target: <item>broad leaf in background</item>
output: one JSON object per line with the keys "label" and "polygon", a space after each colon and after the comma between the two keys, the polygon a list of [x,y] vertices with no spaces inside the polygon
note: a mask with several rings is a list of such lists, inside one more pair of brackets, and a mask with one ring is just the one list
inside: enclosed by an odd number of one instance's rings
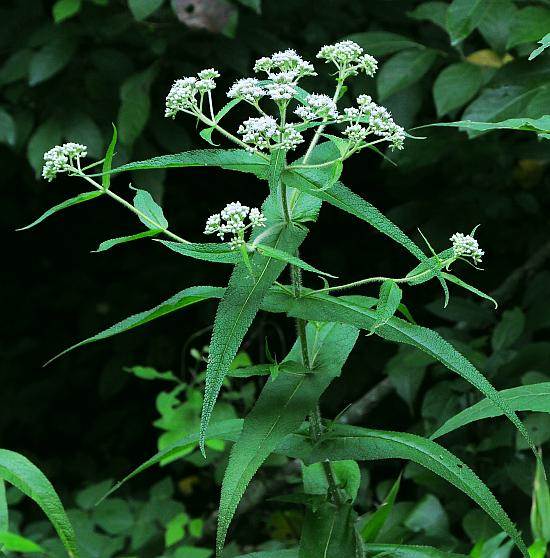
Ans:
{"label": "broad leaf in background", "polygon": [[383,64],[378,73],[377,84],[378,96],[381,101],[415,83],[423,77],[428,71],[434,62],[437,55],[436,51],[425,48],[423,49],[410,49],[396,54]]}
{"label": "broad leaf in background", "polygon": [[501,321],[497,324],[493,332],[491,343],[494,352],[509,348],[519,339],[523,332],[525,327],[525,316],[523,312],[520,308],[515,308],[512,310],[506,311],[503,313]]}
{"label": "broad leaf in background", "polygon": [[441,28],[446,30],[447,12],[449,4],[447,2],[439,1],[428,1],[419,5],[413,10],[407,13],[409,17],[418,21],[429,21]]}
{"label": "broad leaf in background", "polygon": [[30,61],[29,72],[29,86],[35,86],[51,78],[63,69],[71,61],[77,45],[73,39],[61,35],[58,39],[46,44],[34,53]]}
{"label": "broad leaf in background", "polygon": [[[313,356],[311,363],[312,372],[302,367],[299,373],[287,373],[283,371],[272,381],[266,383],[254,407],[245,419],[241,436],[233,447],[223,481],[218,524],[217,549],[221,552],[230,522],[248,484],[265,459],[275,450],[285,436],[292,433],[300,427],[309,411],[316,405],[321,395],[335,377],[339,376],[342,368],[357,339],[359,332],[355,327],[332,323],[316,326],[310,324],[307,328],[308,345]],[[297,341],[283,363],[301,360],[301,347]]]}
{"label": "broad leaf in background", "polygon": [[390,556],[393,558],[466,558],[466,555],[446,552],[433,547],[417,545],[387,544],[365,544],[366,555],[369,557],[378,555],[383,556]]}
{"label": "broad leaf in background", "polygon": [[0,143],[5,143],[11,146],[14,146],[16,141],[16,126],[15,122],[13,118],[8,112],[1,108],[0,109]]}
{"label": "broad leaf in background", "polygon": [[161,7],[165,0],[128,0],[128,6],[133,15],[136,20],[140,21],[146,18],[151,15],[155,12]]}
{"label": "broad leaf in background", "polygon": [[403,50],[413,48],[424,48],[422,45],[404,36],[395,33],[379,31],[371,31],[369,32],[355,33],[344,38],[353,41],[360,45],[365,51],[376,58],[388,55]]}
{"label": "broad leaf in background", "polygon": [[[532,411],[537,412],[550,413],[550,382],[537,383],[503,390],[499,392],[500,398],[505,401],[508,407],[515,411]],[[503,411],[487,398],[462,411],[448,420],[431,435],[432,439],[440,437],[466,425],[483,419],[497,417],[503,415]]]}
{"label": "broad leaf in background", "polygon": [[437,475],[445,479],[467,495],[483,509],[511,538],[526,558],[530,557],[520,534],[490,490],[469,467],[450,452],[435,442],[413,434],[381,431],[343,425],[336,425],[312,451],[307,462],[321,461],[327,458],[334,459],[375,460],[393,458],[410,460],[425,467]]}
{"label": "broad leaf in background", "polygon": [[61,502],[54,488],[42,472],[25,457],[12,451],[0,449],[0,479],[7,481],[29,497],[42,509],[54,527],[70,557],[78,558],[79,554],[74,531]]}
{"label": "broad leaf in background", "polygon": [[447,30],[450,36],[452,45],[454,46],[467,37],[481,22],[493,0],[453,0],[447,10],[446,21]]}
{"label": "broad leaf in background", "polygon": [[46,364],[50,363],[61,356],[78,347],[116,335],[137,327],[162,316],[180,309],[192,304],[213,298],[222,298],[225,289],[217,287],[198,286],[189,288],[181,291],[166,301],[151,309],[134,315],[119,322],[97,334],[66,349],[51,359]]}
{"label": "broad leaf in background", "polygon": [[479,66],[465,62],[452,64],[443,69],[434,82],[433,90],[433,94],[438,116],[442,116],[463,106],[474,97],[481,87],[483,83],[483,70]]}
{"label": "broad leaf in background", "polygon": [[514,18],[509,37],[507,47],[510,48],[521,44],[535,42],[539,41],[547,33],[550,26],[550,9],[539,6],[530,6],[519,10]]}
{"label": "broad leaf in background", "polygon": [[60,23],[65,20],[70,18],[77,14],[81,8],[81,0],[57,0],[53,6],[52,11],[53,16],[55,23]]}
{"label": "broad leaf in background", "polygon": [[[550,490],[543,470],[539,463],[537,464],[533,485],[531,515],[530,515],[531,531],[535,539],[544,543],[544,549],[550,541]],[[545,552],[541,554],[544,556]]]}

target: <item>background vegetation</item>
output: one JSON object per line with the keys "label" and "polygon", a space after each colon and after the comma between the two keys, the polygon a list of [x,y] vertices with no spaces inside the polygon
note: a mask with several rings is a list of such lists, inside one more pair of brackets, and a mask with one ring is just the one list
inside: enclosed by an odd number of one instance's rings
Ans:
{"label": "background vegetation", "polygon": [[[108,341],[80,349],[44,369],[41,365],[57,352],[132,313],[149,308],[190,284],[210,284],[208,263],[189,266],[154,243],[131,244],[102,254],[91,254],[104,239],[137,230],[133,217],[109,202],[81,206],[31,232],[11,232],[33,220],[44,208],[73,195],[74,182],[61,178],[51,185],[39,179],[43,152],[64,139],[88,144],[90,157],[101,158],[116,122],[120,140],[115,163],[203,146],[190,119],[164,120],[164,98],[173,80],[211,66],[222,72],[219,100],[236,77],[250,74],[254,59],[291,46],[311,61],[321,45],[349,36],[382,62],[375,81],[355,81],[356,93],[368,92],[391,109],[396,121],[408,129],[427,123],[465,119],[494,122],[509,118],[545,116],[550,105],[550,51],[528,60],[538,41],[550,31],[550,1],[497,0],[452,2],[308,0],[241,0],[232,4],[216,0],[77,0],[6,2],[0,7],[0,152],[4,192],[1,219],[6,231],[0,427],[2,446],[26,454],[46,472],[70,509],[85,557],[136,556],[209,557],[220,478],[228,454],[223,446],[205,463],[197,451],[135,479],[117,496],[94,509],[95,497],[162,446],[197,429],[201,402],[202,360],[215,307],[209,302]],[[455,230],[469,232],[478,222],[486,272],[467,271],[464,276],[500,301],[498,310],[456,291],[446,311],[436,286],[410,291],[408,305],[416,320],[436,329],[480,367],[498,389],[550,380],[550,274],[548,142],[529,132],[464,133],[452,128],[426,128],[426,140],[408,141],[404,151],[390,155],[397,167],[365,153],[349,162],[343,180],[419,241],[418,226],[440,251]],[[468,384],[413,350],[404,350],[370,337],[364,339],[340,378],[322,402],[324,417],[335,417],[349,402],[361,400],[346,413],[355,424],[429,434],[451,416],[480,397]],[[466,553],[477,543],[476,557],[506,556],[512,547],[502,539],[482,544],[499,530],[469,500],[423,469],[407,465],[390,519],[377,540],[429,544]],[[509,423],[498,418],[461,429],[443,439],[444,444],[478,472],[527,534],[535,462]],[[205,217],[234,198],[255,206],[263,197],[254,179],[212,170],[206,186],[196,187],[204,177],[200,169],[135,174],[131,181],[168,205],[173,228],[199,241]],[[332,226],[316,229],[303,250],[303,257],[344,278],[406,273],[411,266],[386,239],[326,207],[319,218]],[[268,499],[299,478],[295,465],[272,462],[259,471],[235,523],[227,555],[285,544],[300,532],[301,507]],[[24,535],[56,556],[64,556],[52,530],[37,510],[12,489],[9,493],[11,531]],[[380,503],[403,468],[397,461],[362,465],[357,507],[364,514]],[[257,320],[246,341],[241,362],[265,363],[264,332],[281,339],[272,351],[285,355],[293,333],[268,315]],[[258,381],[234,379],[218,410],[228,417],[244,415],[258,389]],[[550,438],[550,416],[529,412],[523,418],[542,449]],[[124,193],[126,177],[114,179],[114,187]],[[155,380],[153,369],[173,374]],[[350,255],[358,247],[365,252],[362,260]]]}

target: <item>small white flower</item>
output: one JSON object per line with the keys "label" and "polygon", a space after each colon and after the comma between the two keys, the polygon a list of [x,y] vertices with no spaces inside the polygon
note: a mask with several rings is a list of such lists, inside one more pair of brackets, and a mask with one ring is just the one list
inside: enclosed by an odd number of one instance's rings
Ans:
{"label": "small white flower", "polygon": [[240,238],[236,237],[232,238],[229,242],[230,249],[233,250],[239,249],[240,247],[245,245],[245,240]]}
{"label": "small white flower", "polygon": [[237,133],[242,134],[242,141],[251,145],[251,149],[268,149],[270,146],[270,140],[278,131],[277,121],[272,116],[263,116],[265,117],[253,118],[249,118],[238,128]]}
{"label": "small white flower", "polygon": [[259,80],[255,78],[244,78],[237,81],[232,85],[227,94],[228,98],[240,98],[250,103],[256,103],[261,98],[266,95],[266,90],[259,85]]}
{"label": "small white flower", "polygon": [[265,216],[261,212],[258,208],[251,208],[249,215],[249,220],[252,227],[265,227],[266,222],[267,220]]}
{"label": "small white flower", "polygon": [[212,234],[219,231],[221,222],[221,218],[220,214],[212,214],[207,220],[204,232],[204,234]]}
{"label": "small white flower", "polygon": [[320,118],[325,118],[338,119],[339,115],[336,104],[328,95],[322,94],[311,94],[306,97],[306,105],[298,107],[294,113],[304,120],[314,120]]}
{"label": "small white flower", "polygon": [[[223,210],[218,214],[211,215],[207,220],[204,234],[211,234],[216,233],[221,240],[224,240],[226,234],[230,235],[229,246],[233,250],[245,245],[244,234],[247,229],[265,226],[266,218],[258,208],[249,208],[238,201],[227,204]],[[247,216],[249,221],[247,225],[246,221]]]}
{"label": "small white flower", "polygon": [[452,247],[456,257],[470,257],[473,261],[475,265],[481,263],[484,251],[479,248],[479,245],[476,239],[469,235],[465,235],[457,232],[450,237],[451,242],[453,243]]}
{"label": "small white flower", "polygon": [[358,62],[364,50],[356,43],[349,40],[345,40],[332,45],[326,45],[321,48],[317,55],[317,58],[324,59],[328,62],[332,62],[338,65],[350,64]]}
{"label": "small white flower", "polygon": [[344,130],[343,134],[349,138],[352,142],[357,143],[364,141],[368,134],[368,130],[362,126],[358,124],[354,124],[349,126]]}
{"label": "small white flower", "polygon": [[293,150],[300,144],[304,141],[303,136],[290,124],[286,124],[283,129],[279,134],[278,148],[285,150]]}
{"label": "small white flower", "polygon": [[176,114],[180,111],[189,111],[196,107],[196,99],[197,89],[196,85],[197,79],[194,77],[188,77],[179,79],[174,82],[167,96],[166,101],[165,117],[175,118]]}
{"label": "small white flower", "polygon": [[80,158],[87,157],[87,147],[81,144],[70,142],[59,146],[55,146],[44,154],[44,163],[42,171],[42,177],[50,182],[55,178],[58,173],[68,171],[75,162],[78,166]]}
{"label": "small white flower", "polygon": [[377,60],[372,56],[368,54],[363,54],[358,61],[358,68],[362,70],[371,77],[373,77],[378,67]]}
{"label": "small white flower", "polygon": [[289,100],[293,97],[296,92],[295,88],[289,84],[285,84],[274,83],[266,85],[266,89],[268,94],[272,100],[276,101],[285,100]]}
{"label": "small white flower", "polygon": [[255,72],[263,71],[269,74],[275,69],[281,72],[286,72],[291,71],[295,73],[295,79],[299,79],[307,75],[317,75],[311,62],[306,61],[292,49],[287,50],[274,53],[271,57],[263,57],[256,61],[254,68]]}
{"label": "small white flower", "polygon": [[356,120],[361,117],[362,113],[358,108],[354,107],[348,107],[344,108],[344,113],[347,120],[352,121]]}
{"label": "small white flower", "polygon": [[220,73],[216,70],[212,68],[208,69],[201,70],[198,74],[198,78],[202,80],[211,80],[216,79],[220,77]]}
{"label": "small white flower", "polygon": [[244,221],[248,214],[249,214],[250,208],[247,206],[242,205],[239,201],[228,204],[220,213],[221,218],[227,221]]}

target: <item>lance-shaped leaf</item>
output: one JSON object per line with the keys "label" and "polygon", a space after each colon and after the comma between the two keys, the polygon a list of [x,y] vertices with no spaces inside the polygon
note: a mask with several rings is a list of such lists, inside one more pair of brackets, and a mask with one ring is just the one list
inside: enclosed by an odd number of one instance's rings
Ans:
{"label": "lance-shaped leaf", "polygon": [[[290,186],[329,203],[361,219],[402,246],[422,262],[430,261],[424,253],[402,230],[367,201],[353,192],[340,182],[335,182],[329,190],[323,190],[324,182],[327,178],[318,170],[312,169],[302,170],[294,170],[290,167],[283,175],[283,180]],[[438,268],[434,264],[433,269],[444,289],[446,300],[448,299],[448,290],[444,280]]]}
{"label": "lance-shaped leaf", "polygon": [[16,534],[5,531],[3,532],[0,531],[0,552],[5,551],[9,552],[28,553],[47,553],[41,546],[26,538]]}
{"label": "lance-shaped leaf", "polygon": [[9,526],[9,522],[6,492],[5,484],[1,478],[0,480],[0,532],[8,531]]}
{"label": "lance-shaped leaf", "polygon": [[[416,347],[439,361],[452,371],[457,373],[497,405],[516,427],[532,449],[538,459],[535,446],[525,427],[515,413],[488,380],[477,370],[475,366],[435,331],[405,321],[394,316],[385,324],[375,330],[376,334],[385,339],[398,343],[403,343]],[[376,319],[376,312],[362,305],[362,297],[358,296],[333,297],[325,294],[319,294],[296,300],[291,305],[289,314],[294,317],[306,319],[347,323],[363,329],[369,330],[373,325]]]}
{"label": "lance-shaped leaf", "polygon": [[95,252],[100,252],[105,251],[117,245],[137,240],[144,238],[155,236],[163,232],[163,229],[153,229],[146,231],[132,235],[121,237],[116,238],[107,240],[101,243]]}
{"label": "lance-shaped leaf", "polygon": [[196,259],[215,263],[236,264],[243,260],[239,251],[232,250],[227,243],[183,243],[160,240],[158,241],[176,253]]}
{"label": "lance-shaped leaf", "polygon": [[281,371],[275,380],[266,383],[254,407],[245,420],[242,433],[232,450],[222,485],[217,538],[217,551],[221,552],[230,522],[249,482],[263,462],[277,447],[286,435],[290,434],[300,427],[308,412],[312,409],[332,380],[340,374],[342,368],[358,337],[358,330],[352,326],[331,323],[316,327],[309,324],[306,331],[310,348],[312,373],[301,365],[301,374],[295,373],[289,374],[284,371],[284,363],[301,361],[301,348],[299,342],[295,344],[289,354],[282,363]]}
{"label": "lance-shaped leaf", "polygon": [[51,359],[47,364],[74,349],[83,345],[97,341],[102,340],[137,327],[162,316],[180,309],[192,304],[213,298],[221,298],[224,292],[224,288],[203,286],[186,288],[164,302],[149,310],[131,316],[119,322],[97,334],[78,343],[68,348]]}
{"label": "lance-shaped leaf", "polygon": [[[542,382],[542,383],[527,385],[503,390],[498,393],[500,397],[513,411],[528,411],[550,413],[550,382]],[[473,422],[504,415],[503,410],[497,406],[494,402],[488,399],[483,400],[465,409],[449,419],[431,435],[431,439],[435,439]]]}
{"label": "lance-shaped leaf", "polygon": [[133,162],[112,169],[111,173],[118,173],[128,171],[154,169],[188,167],[219,167],[230,170],[253,173],[263,178],[267,178],[268,168],[268,162],[265,157],[255,153],[251,153],[245,150],[230,150],[208,149],[206,150],[199,150],[189,151],[171,155],[160,156],[141,161]]}
{"label": "lance-shaped leaf", "polygon": [[0,449],[0,479],[7,481],[33,500],[44,512],[52,524],[71,558],[78,558],[79,554],[74,531],[61,502],[54,488],[41,471],[25,457],[11,450]]}
{"label": "lance-shaped leaf", "polygon": [[383,325],[393,316],[394,316],[400,305],[402,294],[402,292],[398,285],[392,280],[387,280],[382,283],[380,288],[379,297],[376,309],[376,319],[371,329],[371,333],[374,333],[374,330]]}
{"label": "lance-shaped leaf", "polygon": [[482,132],[497,130],[512,130],[534,132],[543,136],[550,133],[550,115],[546,115],[537,119],[527,118],[515,118],[497,122],[480,122],[468,120],[449,122],[443,122],[425,125],[418,128],[429,127],[455,127],[465,131],[470,130]]}
{"label": "lance-shaped leaf", "polygon": [[305,262],[301,259],[288,253],[267,245],[259,244],[255,246],[257,251],[266,256],[271,257],[295,266],[309,272],[333,278],[336,278],[336,276],[326,273]]}
{"label": "lance-shaped leaf", "polygon": [[103,164],[102,169],[102,187],[106,190],[110,187],[111,175],[110,173],[112,165],[112,161],[114,154],[114,150],[116,146],[117,138],[117,128],[113,123],[113,133],[112,138],[107,150]]}
{"label": "lance-shaped leaf", "polygon": [[363,540],[368,543],[375,541],[378,535],[382,529],[392,510],[400,486],[401,474],[392,486],[389,492],[380,506],[368,519],[361,528],[360,531]]}
{"label": "lance-shaped leaf", "polygon": [[156,230],[160,229],[164,230],[168,228],[168,222],[164,216],[162,208],[156,203],[151,194],[147,191],[133,188],[137,191],[134,197],[134,206],[140,213],[138,216],[141,222],[147,227],[152,230]]}
{"label": "lance-shaped leaf", "polygon": [[364,546],[367,557],[379,555],[394,558],[467,558],[466,555],[446,552],[433,547],[417,545],[383,544],[378,544],[372,543]]}
{"label": "lance-shaped leaf", "polygon": [[308,461],[319,462],[329,458],[335,460],[349,459],[360,460],[401,459],[410,460],[421,465],[446,480],[467,495],[483,509],[511,538],[526,558],[529,558],[529,554],[520,534],[491,491],[467,465],[442,446],[432,441],[417,435],[406,433],[381,431],[335,424],[333,428],[322,441],[313,448]]}
{"label": "lance-shaped leaf", "polygon": [[[244,262],[236,265],[216,315],[210,346],[210,350],[206,374],[205,394],[201,419],[201,431],[205,432],[221,386],[242,341],[261,305],[263,298],[285,267],[286,263],[274,258],[254,253],[249,260],[254,274],[253,278]],[[291,224],[277,229],[270,235],[263,239],[265,244],[290,253],[295,252],[306,236],[305,230]],[[202,440],[200,449],[204,451]]]}
{"label": "lance-shaped leaf", "polygon": [[496,309],[498,305],[497,301],[489,295],[469,284],[457,277],[452,274],[443,272],[442,275],[445,279],[473,293],[480,297],[493,303]]}
{"label": "lance-shaped leaf", "polygon": [[102,191],[92,191],[88,192],[82,193],[59,204],[51,208],[44,213],[37,219],[30,224],[17,230],[19,231],[28,229],[40,223],[50,216],[57,212],[74,205],[79,204],[84,202],[95,198],[102,195]]}

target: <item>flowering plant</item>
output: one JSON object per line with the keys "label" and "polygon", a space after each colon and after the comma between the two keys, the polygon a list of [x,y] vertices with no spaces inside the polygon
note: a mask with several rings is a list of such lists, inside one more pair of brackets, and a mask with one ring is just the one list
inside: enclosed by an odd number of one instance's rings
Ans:
{"label": "flowering plant", "polygon": [[[332,95],[302,90],[300,80],[317,76],[314,66],[291,49],[258,59],[253,70],[266,76],[241,78],[228,89],[229,103],[216,113],[213,96],[219,74],[214,68],[175,81],[166,99],[166,117],[189,114],[205,126],[199,134],[210,144],[215,131],[237,146],[234,150],[208,149],[168,155],[112,168],[116,131],[103,161],[85,167],[80,160],[87,156],[85,146],[69,143],[46,152],[43,176],[49,181],[62,171],[86,180],[93,188],[49,210],[29,227],[59,210],[106,194],[135,213],[148,230],[136,234],[103,242],[98,251],[144,237],[158,237],[167,248],[187,257],[235,266],[227,287],[188,287],[154,309],[136,315],[74,346],[109,337],[201,300],[221,298],[212,332],[200,431],[155,455],[139,471],[198,441],[203,454],[208,439],[234,440],[222,486],[216,548],[221,553],[236,508],[254,474],[272,452],[303,462],[304,487],[291,500],[307,506],[298,549],[272,556],[323,556],[361,557],[374,543],[384,520],[378,512],[360,519],[352,507],[357,494],[357,461],[396,458],[413,460],[450,482],[480,505],[528,556],[521,536],[487,486],[463,462],[431,439],[408,433],[373,430],[322,420],[318,404],[321,395],[340,373],[362,329],[393,342],[410,345],[430,355],[479,389],[534,447],[528,433],[512,409],[476,367],[434,331],[416,325],[402,299],[402,285],[415,286],[435,278],[442,286],[447,303],[449,281],[486,299],[493,299],[449,272],[457,259],[479,265],[484,254],[473,234],[453,233],[450,247],[437,253],[426,240],[429,255],[382,213],[339,181],[345,160],[362,150],[385,144],[391,149],[403,149],[408,135],[392,118],[390,112],[363,93],[352,103],[347,97],[346,81],[361,73],[373,77],[378,62],[350,40],[322,47],[317,55],[334,69],[335,87]],[[147,191],[137,190],[132,204],[111,190],[111,176],[129,170],[210,165],[251,174],[268,183],[268,194],[260,209],[234,202],[207,218],[204,234],[216,234],[221,242],[192,242],[170,230],[165,214]],[[332,204],[391,238],[416,258],[417,264],[404,278],[370,277],[347,283],[329,284],[335,277],[300,259],[299,249],[324,202]],[[295,321],[298,338],[288,355],[278,363],[250,413],[242,420],[211,422],[215,402],[243,339],[259,311],[285,314]],[[236,135],[220,125],[224,116],[242,102],[255,112],[238,127]],[[333,296],[333,292],[365,286],[371,283],[380,283],[379,296]],[[323,276],[324,288],[314,290],[303,283],[303,272]],[[251,374],[269,374],[275,367],[250,369]],[[307,143],[303,155],[289,161],[289,155]],[[279,279],[287,265],[290,269],[290,285]],[[102,171],[94,175],[86,172],[101,163]]]}

